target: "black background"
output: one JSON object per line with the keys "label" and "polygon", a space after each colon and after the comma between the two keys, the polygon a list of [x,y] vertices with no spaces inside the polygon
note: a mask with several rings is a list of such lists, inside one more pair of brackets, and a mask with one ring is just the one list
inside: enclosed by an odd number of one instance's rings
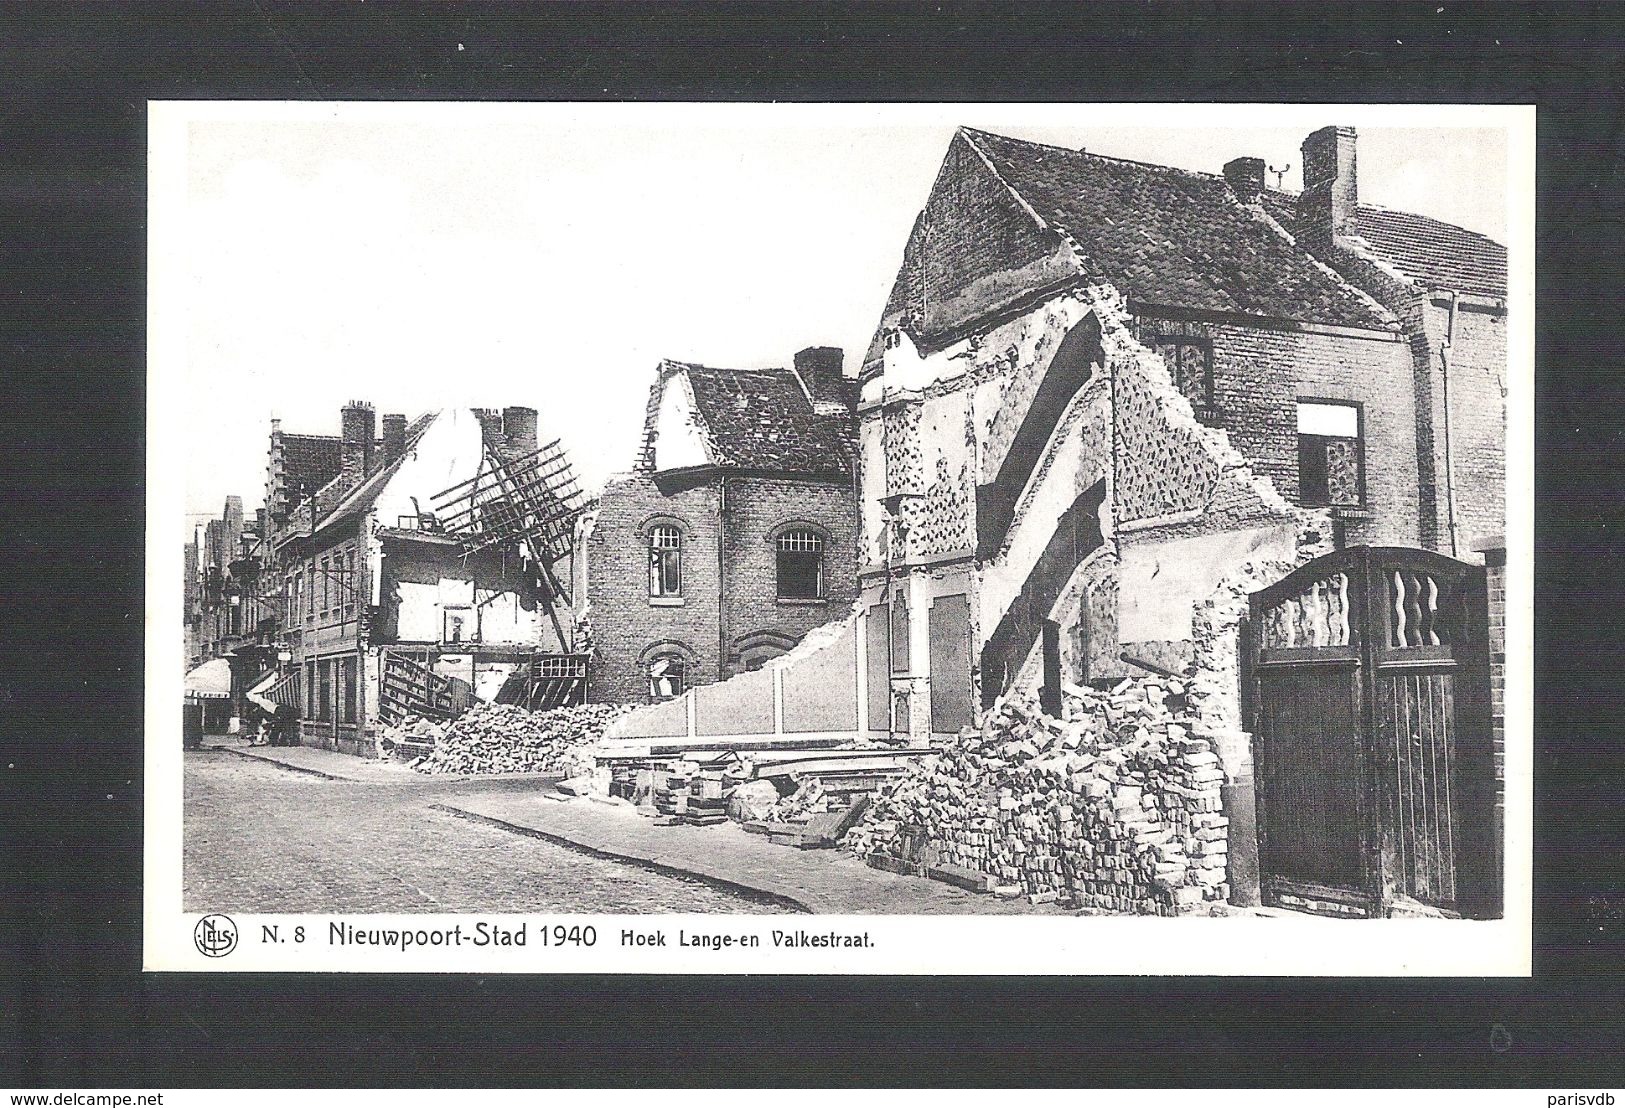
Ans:
{"label": "black background", "polygon": [[[9,633],[0,670],[4,994],[0,992],[0,1085],[19,1087],[702,1085],[1525,1085],[1564,1088],[1619,1084],[1625,1041],[1619,972],[1625,912],[1620,756],[1621,465],[1625,387],[1621,358],[1621,25],[1605,5],[971,6],[304,5],[263,1],[247,5],[10,5],[0,11],[0,361],[4,391],[0,599]],[[187,98],[1402,102],[1536,103],[1539,107],[1535,976],[1529,980],[1022,979],[160,975],[140,973],[144,549],[146,100]]]}

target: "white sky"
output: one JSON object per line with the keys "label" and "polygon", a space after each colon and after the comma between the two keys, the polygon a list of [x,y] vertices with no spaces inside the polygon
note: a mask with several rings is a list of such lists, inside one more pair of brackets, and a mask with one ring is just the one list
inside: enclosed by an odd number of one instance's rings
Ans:
{"label": "white sky", "polygon": [[413,416],[443,405],[536,406],[544,439],[561,436],[588,487],[631,465],[654,368],[663,356],[737,367],[781,365],[806,344],[841,345],[854,372],[881,311],[910,229],[957,124],[1211,173],[1235,156],[1261,156],[1298,188],[1301,138],[1326,122],[1357,125],[1360,200],[1430,215],[1506,240],[1506,141],[1478,109],[1047,105],[242,105],[195,105],[183,152],[153,150],[155,188],[163,157],[184,157],[185,194],[152,249],[169,260],[151,295],[184,301],[188,529],[237,493],[249,514],[262,503],[269,418],[281,417],[285,431],[337,434],[339,407],[352,397]]}

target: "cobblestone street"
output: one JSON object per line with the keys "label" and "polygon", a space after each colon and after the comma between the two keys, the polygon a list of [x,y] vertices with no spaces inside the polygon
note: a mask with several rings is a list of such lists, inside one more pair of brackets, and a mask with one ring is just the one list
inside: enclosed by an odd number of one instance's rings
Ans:
{"label": "cobblestone street", "polygon": [[472,797],[536,792],[537,782],[518,780],[451,782],[402,774],[397,782],[327,780],[225,752],[203,751],[186,754],[184,880],[184,908],[189,911],[298,912],[411,912],[774,913],[786,910],[701,882],[596,857],[433,810],[430,805]]}

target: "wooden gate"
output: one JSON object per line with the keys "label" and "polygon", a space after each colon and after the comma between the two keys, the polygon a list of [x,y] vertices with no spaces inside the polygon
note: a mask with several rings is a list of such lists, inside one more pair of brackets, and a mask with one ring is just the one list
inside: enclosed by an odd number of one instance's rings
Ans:
{"label": "wooden gate", "polygon": [[1422,907],[1466,915],[1493,915],[1500,879],[1492,864],[1493,761],[1491,752],[1486,598],[1484,568],[1418,549],[1353,547],[1317,559],[1252,597],[1243,643],[1245,711],[1254,742],[1261,898],[1265,904],[1335,915],[1379,916]]}

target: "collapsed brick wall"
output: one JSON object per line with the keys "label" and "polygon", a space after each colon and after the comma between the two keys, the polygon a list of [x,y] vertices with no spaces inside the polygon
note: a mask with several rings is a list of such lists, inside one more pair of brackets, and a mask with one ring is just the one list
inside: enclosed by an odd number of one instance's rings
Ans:
{"label": "collapsed brick wall", "polygon": [[885,854],[926,866],[944,863],[987,875],[1006,891],[1020,891],[1036,902],[1059,901],[1078,908],[1121,913],[1175,915],[1210,910],[1229,896],[1226,874],[1228,822],[1221,810],[1220,787],[1224,776],[1212,744],[1185,708],[1185,682],[1150,678],[1124,681],[1107,693],[1073,686],[1067,690],[1064,721],[1043,716],[1024,696],[1005,697],[985,718],[981,732],[963,735],[930,764],[916,768],[878,799],[842,842],[857,855]]}
{"label": "collapsed brick wall", "polygon": [[[1090,291],[1090,300],[1102,327],[1112,381],[1112,494],[1116,519],[1121,525],[1149,521],[1176,523],[1171,518],[1206,514],[1205,531],[1226,530],[1254,519],[1292,520],[1298,514],[1272,482],[1268,471],[1255,466],[1226,432],[1201,424],[1190,402],[1176,384],[1163,357],[1138,340],[1134,320],[1116,290],[1098,289]],[[1287,415],[1287,425],[1295,436],[1295,414]]]}

